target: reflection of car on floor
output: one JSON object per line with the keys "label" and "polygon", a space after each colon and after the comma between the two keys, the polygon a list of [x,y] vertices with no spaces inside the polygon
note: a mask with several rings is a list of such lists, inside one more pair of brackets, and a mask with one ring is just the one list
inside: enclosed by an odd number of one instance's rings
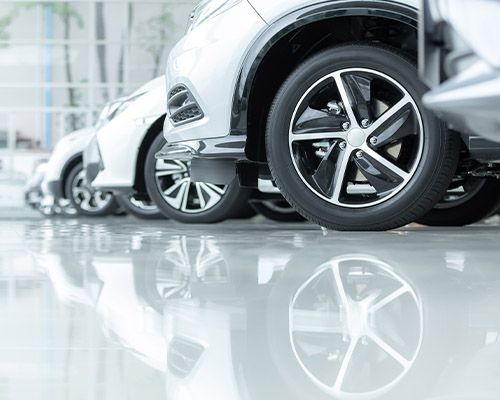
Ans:
{"label": "reflection of car on floor", "polygon": [[[96,189],[114,192],[124,208],[131,213],[141,218],[158,218],[162,215],[169,218],[183,222],[211,223],[249,214],[248,200],[254,194],[250,189],[241,188],[236,179],[223,185],[191,181],[190,163],[179,160],[157,160],[154,155],[164,147],[163,129],[166,99],[164,78],[158,78],[145,85],[129,96],[110,103],[102,112],[96,135],[90,142],[84,156],[88,180]],[[289,206],[285,211],[290,214],[291,210]]]}
{"label": "reflection of car on floor", "polygon": [[43,190],[52,199],[46,207],[63,213],[74,214],[76,209],[76,214],[84,216],[103,216],[113,214],[118,208],[112,193],[95,190],[88,185],[86,181],[83,167],[82,154],[95,131],[91,128],[74,132],[66,136],[58,142],[54,149],[46,168],[44,181],[42,185]]}
{"label": "reflection of car on floor", "polygon": [[[235,264],[229,246],[221,246],[217,255],[207,252],[207,260],[218,260],[218,265],[224,265],[225,274],[205,277],[198,266],[203,264],[203,252],[192,240],[182,260],[187,263],[182,269],[192,271],[188,298],[167,300],[165,310],[165,326],[168,345],[167,360],[167,395],[174,400],[189,392],[191,399],[204,399],[209,394],[220,399],[393,399],[458,399],[459,394],[474,393],[477,399],[494,399],[498,389],[495,374],[485,372],[500,361],[498,347],[500,328],[496,308],[499,303],[500,276],[493,262],[484,264],[480,254],[460,251],[444,253],[437,246],[430,249],[430,254],[409,263],[406,255],[383,250],[359,254],[355,245],[340,256],[310,258],[314,251],[314,243],[298,253],[284,247],[283,259],[291,259],[285,267],[278,265],[264,274],[265,269],[249,269],[250,265]],[[484,381],[477,383],[478,371],[485,371]],[[227,382],[223,388],[210,385],[215,381]]]}

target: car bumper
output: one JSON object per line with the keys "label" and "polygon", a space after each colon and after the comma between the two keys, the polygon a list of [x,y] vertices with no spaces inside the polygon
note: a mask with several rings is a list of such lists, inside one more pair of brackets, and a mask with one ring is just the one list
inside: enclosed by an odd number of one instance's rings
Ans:
{"label": "car bumper", "polygon": [[[467,10],[478,10],[451,6],[450,0],[425,1],[421,12],[420,25],[420,48],[419,52],[420,72],[423,80],[432,88],[424,97],[424,104],[449,123],[452,128],[461,132],[479,135],[491,140],[500,141],[500,115],[497,108],[500,103],[500,59],[495,59],[492,55],[496,54],[496,40],[491,41],[492,36],[485,33],[478,37],[472,37],[482,30],[479,25],[470,32],[471,27],[480,24],[484,14],[478,15],[472,14]],[[498,4],[489,11],[491,15],[496,10],[500,19],[500,8]],[[499,31],[493,37],[500,35],[500,28],[492,28]],[[464,5],[471,4],[470,1],[465,1]],[[464,22],[468,16],[468,24]]]}
{"label": "car bumper", "polygon": [[61,180],[54,180],[46,182],[46,186],[47,194],[55,199],[60,199],[64,198],[63,188],[63,184]]}
{"label": "car bumper", "polygon": [[[181,143],[191,148],[194,154],[207,155],[219,155],[216,149],[223,153],[241,153],[241,139],[227,138],[230,132],[232,100],[234,89],[247,47],[266,25],[260,17],[247,1],[243,1],[223,13],[208,20],[197,27],[180,40],[170,53],[166,71],[166,81],[169,105],[164,128],[164,136],[169,144]],[[185,100],[199,106],[199,112],[186,121],[173,120],[183,102],[177,103],[174,97],[184,96],[179,91],[185,90]],[[236,140],[237,149],[231,148]],[[236,31],[239,34],[229,34]]]}
{"label": "car bumper", "polygon": [[104,167],[98,143],[97,135],[93,137],[84,151],[83,155],[83,159],[84,167],[86,175],[87,182],[92,185],[93,181],[97,178],[98,174],[104,169]]}

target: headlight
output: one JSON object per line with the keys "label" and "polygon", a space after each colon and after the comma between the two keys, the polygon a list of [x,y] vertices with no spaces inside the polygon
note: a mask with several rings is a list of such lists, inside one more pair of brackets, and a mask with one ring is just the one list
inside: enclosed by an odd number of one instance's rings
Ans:
{"label": "headlight", "polygon": [[96,125],[96,130],[97,130],[117,117],[125,111],[130,105],[136,101],[148,92],[146,91],[124,98],[123,98],[107,104],[102,111],[99,117],[98,121]]}
{"label": "headlight", "polygon": [[244,0],[202,0],[195,8],[191,13],[187,31],[189,32],[207,20],[213,17],[222,13]]}

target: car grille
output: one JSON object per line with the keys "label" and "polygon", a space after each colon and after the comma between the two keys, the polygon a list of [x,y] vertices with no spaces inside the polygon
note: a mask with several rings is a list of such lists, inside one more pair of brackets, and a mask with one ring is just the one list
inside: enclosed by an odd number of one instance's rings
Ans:
{"label": "car grille", "polygon": [[204,347],[199,344],[183,338],[175,337],[170,343],[169,345],[167,358],[169,371],[175,376],[182,379],[187,377],[195,367],[204,352]]}
{"label": "car grille", "polygon": [[201,119],[204,115],[202,110],[189,90],[183,85],[177,85],[169,92],[168,99],[168,104],[169,118],[173,125],[181,125]]}

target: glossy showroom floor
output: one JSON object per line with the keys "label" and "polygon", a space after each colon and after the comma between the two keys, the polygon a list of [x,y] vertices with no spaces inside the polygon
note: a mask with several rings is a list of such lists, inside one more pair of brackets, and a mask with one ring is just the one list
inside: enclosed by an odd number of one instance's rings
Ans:
{"label": "glossy showroom floor", "polygon": [[130,219],[100,220],[26,220],[0,222],[0,400],[79,399],[273,400],[369,399],[500,400],[500,226],[494,224],[454,230],[413,228],[388,233],[356,234],[325,232],[313,226],[234,222],[212,227],[188,227],[166,222],[145,223]]}

